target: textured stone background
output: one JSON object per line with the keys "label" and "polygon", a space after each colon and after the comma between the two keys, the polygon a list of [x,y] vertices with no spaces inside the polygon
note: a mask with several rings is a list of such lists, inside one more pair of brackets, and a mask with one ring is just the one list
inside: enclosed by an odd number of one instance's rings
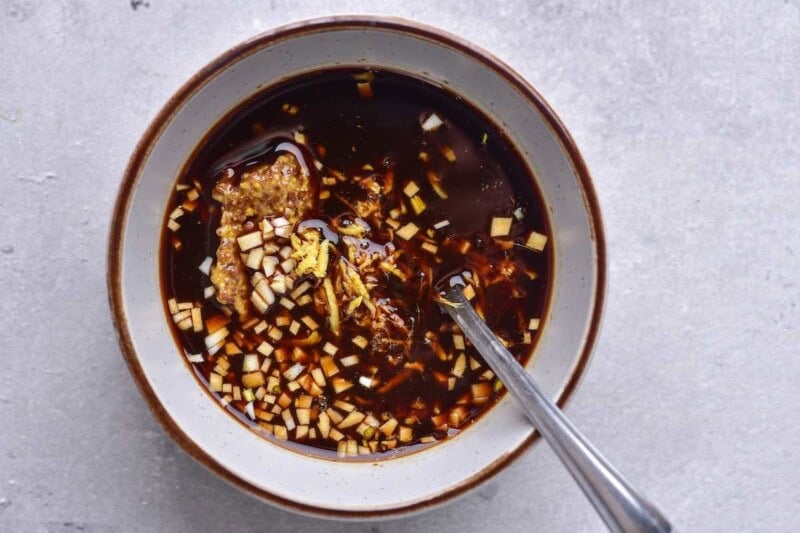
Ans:
{"label": "textured stone background", "polygon": [[658,503],[680,529],[691,531],[797,531],[800,527],[800,352],[800,285],[800,176],[800,10],[796,1],[614,2],[361,2],[133,1],[75,2],[64,0],[0,0],[0,341],[0,531],[246,530],[359,532],[440,531],[601,531],[602,525],[551,452],[541,445],[479,490],[450,506],[407,520],[354,525],[321,522],[275,510],[232,489],[189,459],[160,430],[135,388],[119,354],[106,304],[105,255],[108,222],[121,174],[136,141],[161,105],[194,71],[233,44],[260,31],[288,21],[335,12],[384,12],[420,19],[465,36],[506,59],[542,91],[571,129],[593,173],[604,212],[610,250],[610,290],[603,332],[588,374],[567,412],[587,435]]}

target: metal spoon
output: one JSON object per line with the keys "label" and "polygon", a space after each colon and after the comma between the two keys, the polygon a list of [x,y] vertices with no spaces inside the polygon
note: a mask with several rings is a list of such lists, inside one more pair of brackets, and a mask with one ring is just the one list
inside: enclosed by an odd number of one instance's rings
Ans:
{"label": "metal spoon", "polygon": [[470,340],[524,411],[527,417],[553,449],[572,475],[611,531],[618,532],[668,532],[672,529],[667,519],[602,456],[567,419],[560,410],[542,391],[528,372],[514,359],[475,311],[463,293],[464,282],[457,276],[450,280],[450,286],[445,297],[447,302],[442,305]]}

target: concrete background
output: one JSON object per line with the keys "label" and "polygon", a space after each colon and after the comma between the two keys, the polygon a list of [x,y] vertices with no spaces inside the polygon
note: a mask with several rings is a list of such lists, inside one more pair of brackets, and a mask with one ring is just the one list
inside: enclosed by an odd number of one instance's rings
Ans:
{"label": "concrete background", "polygon": [[580,428],[658,503],[681,531],[797,531],[800,527],[800,327],[800,209],[800,125],[800,10],[796,1],[612,2],[370,2],[115,1],[0,0],[0,341],[0,531],[311,531],[387,533],[405,531],[602,531],[602,525],[551,452],[542,444],[479,490],[449,506],[411,519],[354,525],[323,522],[278,511],[232,489],[192,461],[160,430],[135,388],[119,354],[106,302],[105,257],[108,222],[121,174],[137,139],[165,100],[201,66],[233,44],[260,31],[288,21],[337,12],[383,12],[415,18],[465,36],[510,62],[544,94],[568,125],[592,170],[604,212],[610,251],[610,289],[603,331],[592,365],[568,412]]}

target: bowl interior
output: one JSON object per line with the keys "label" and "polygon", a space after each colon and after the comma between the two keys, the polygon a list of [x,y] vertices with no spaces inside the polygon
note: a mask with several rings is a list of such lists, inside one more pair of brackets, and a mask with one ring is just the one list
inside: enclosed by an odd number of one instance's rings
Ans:
{"label": "bowl interior", "polygon": [[199,385],[186,365],[168,329],[158,282],[158,250],[160,226],[172,186],[189,154],[214,123],[238,103],[274,82],[316,69],[337,66],[384,67],[444,83],[492,117],[509,134],[535,174],[550,212],[555,260],[550,308],[531,365],[542,388],[554,398],[562,398],[583,370],[596,327],[602,295],[602,241],[590,185],[576,151],[546,107],[499,66],[490,69],[478,53],[450,37],[437,37],[427,29],[403,26],[391,21],[369,24],[356,20],[295,25],[252,40],[211,64],[181,91],[159,115],[133,158],[122,193],[112,236],[111,298],[126,355],[144,393],[179,441],[187,438],[195,457],[261,497],[299,510],[342,516],[415,510],[456,495],[498,469],[532,440],[532,429],[507,397],[460,435],[425,451],[375,463],[345,463],[310,457],[271,444],[232,419]]}

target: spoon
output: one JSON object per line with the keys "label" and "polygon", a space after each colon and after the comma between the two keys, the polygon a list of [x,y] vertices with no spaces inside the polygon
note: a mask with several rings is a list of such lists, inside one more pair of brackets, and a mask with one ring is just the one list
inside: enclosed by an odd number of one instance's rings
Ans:
{"label": "spoon", "polygon": [[459,276],[450,279],[450,286],[445,295],[446,301],[440,303],[470,340],[516,401],[530,421],[553,449],[591,502],[609,529],[615,532],[671,532],[671,526],[665,517],[605,459],[567,419],[561,411],[541,390],[533,378],[502,344],[476,312],[463,293],[464,282]]}

